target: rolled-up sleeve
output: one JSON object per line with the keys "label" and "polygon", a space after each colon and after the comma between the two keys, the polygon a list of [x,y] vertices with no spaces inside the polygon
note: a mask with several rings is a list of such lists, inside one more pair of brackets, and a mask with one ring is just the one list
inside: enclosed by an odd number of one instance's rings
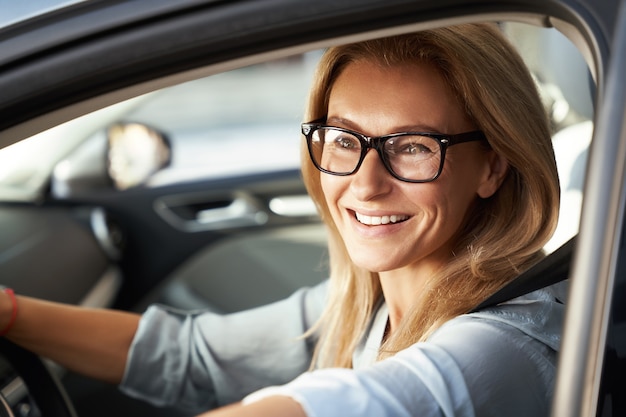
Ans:
{"label": "rolled-up sleeve", "polygon": [[555,371],[556,352],[550,347],[508,324],[476,317],[464,316],[449,322],[427,342],[415,344],[392,357],[365,368],[356,370],[342,369],[317,370],[305,374],[286,385],[266,388],[247,396],[243,402],[252,402],[271,395],[289,396],[301,404],[308,417],[415,416],[425,417],[444,416],[548,416]]}
{"label": "rolled-up sleeve", "polygon": [[[405,417],[418,416],[423,417],[449,415],[460,416],[474,416],[466,407],[469,403],[466,387],[454,381],[463,376],[446,352],[433,346],[424,346],[419,348],[412,348],[384,361],[360,370],[342,369],[324,369],[304,374],[289,384],[279,387],[269,387],[254,393],[244,399],[244,403],[253,402],[271,395],[282,395],[291,397],[301,404],[308,417],[359,417],[366,416],[389,417]],[[453,407],[460,413],[450,414],[442,412],[441,406],[448,408]]]}
{"label": "rolled-up sleeve", "polygon": [[151,306],[143,316],[131,347],[123,381],[120,387],[123,392],[160,406],[171,405],[195,412],[239,400],[249,393],[269,384],[284,384],[304,372],[309,366],[315,341],[313,337],[305,339],[301,336],[319,319],[326,297],[327,287],[325,283],[313,288],[300,290],[285,300],[255,309],[223,316],[208,312],[182,312],[159,306]]}

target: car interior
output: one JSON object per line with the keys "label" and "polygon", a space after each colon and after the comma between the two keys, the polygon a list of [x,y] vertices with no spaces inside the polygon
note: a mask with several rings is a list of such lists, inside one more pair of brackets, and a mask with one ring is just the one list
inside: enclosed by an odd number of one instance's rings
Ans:
{"label": "car interior", "polygon": [[[299,128],[313,68],[324,48],[336,42],[409,30],[424,22],[393,20],[350,24],[349,34],[338,29],[327,39],[311,30],[292,45],[270,30],[255,29],[260,40],[247,44],[222,34],[253,17],[263,6],[247,3],[245,12],[232,7],[239,20],[219,19],[226,27],[214,26],[215,40],[199,49],[177,47],[165,65],[150,57],[136,73],[122,67],[108,70],[105,62],[94,64],[93,74],[102,73],[100,81],[85,76],[89,92],[68,81],[49,88],[50,96],[35,109],[26,101],[7,110],[0,125],[0,177],[0,282],[23,295],[97,308],[105,307],[141,312],[154,302],[186,310],[205,309],[226,314],[280,300],[303,286],[312,286],[328,277],[326,231],[301,181]],[[588,166],[605,63],[592,56],[574,27],[537,13],[475,13],[495,20],[518,48],[537,81],[553,130],[553,140],[561,182],[560,222],[554,237],[545,247],[547,258],[475,309],[501,302],[544,286],[559,283],[559,298],[567,305],[573,260],[581,249],[578,238]],[[74,374],[0,339],[0,364],[0,375],[12,382],[0,390],[0,399],[12,409],[61,410],[58,415],[102,416],[123,414],[182,417],[185,413],[172,408],[157,408],[121,395],[116,387]],[[624,278],[618,279],[605,313],[612,318],[606,330],[607,346],[597,415],[614,416],[626,410],[622,396],[625,341],[623,297]],[[150,39],[184,43],[166,24],[176,6],[157,0],[136,29],[124,27],[110,45],[99,44],[96,34],[77,47],[88,48],[90,43],[122,52],[111,60],[120,63],[132,48],[119,48],[135,36]],[[69,8],[69,17],[106,10],[112,22],[130,3],[122,1],[110,8],[80,3]],[[201,27],[212,9],[194,5],[175,22]],[[32,22],[0,30],[0,36],[17,35],[23,41],[42,34]],[[616,277],[625,277],[626,253],[620,239]],[[33,56],[44,56],[46,48],[60,47],[50,39],[39,44]],[[54,15],[40,18],[43,30],[56,30]],[[61,46],[81,25],[60,30]],[[67,72],[73,58],[49,70]],[[0,80],[6,63],[0,55]],[[77,24],[90,21],[76,17]],[[448,21],[444,13],[438,24]],[[297,13],[287,7],[283,13]]]}

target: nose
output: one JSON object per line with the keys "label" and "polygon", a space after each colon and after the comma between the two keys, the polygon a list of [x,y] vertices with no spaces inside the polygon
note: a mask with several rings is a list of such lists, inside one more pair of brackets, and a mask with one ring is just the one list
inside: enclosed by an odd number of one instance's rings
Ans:
{"label": "nose", "polygon": [[391,191],[393,178],[386,169],[377,151],[373,149],[369,149],[362,163],[357,172],[351,175],[350,191],[361,201],[368,201],[385,194]]}

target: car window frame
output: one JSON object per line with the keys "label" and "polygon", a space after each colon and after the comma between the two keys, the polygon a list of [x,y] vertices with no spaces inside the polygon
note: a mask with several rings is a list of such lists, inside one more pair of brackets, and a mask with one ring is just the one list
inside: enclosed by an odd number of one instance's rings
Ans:
{"label": "car window frame", "polygon": [[626,43],[626,7],[622,7],[619,15],[612,56],[607,71],[607,78],[603,97],[598,107],[594,136],[591,145],[584,190],[584,196],[579,235],[570,277],[570,285],[552,414],[558,416],[595,416],[598,405],[610,311],[624,223],[626,168],[626,122],[623,116],[626,100],[626,90],[621,74],[626,73],[626,51],[623,47]]}

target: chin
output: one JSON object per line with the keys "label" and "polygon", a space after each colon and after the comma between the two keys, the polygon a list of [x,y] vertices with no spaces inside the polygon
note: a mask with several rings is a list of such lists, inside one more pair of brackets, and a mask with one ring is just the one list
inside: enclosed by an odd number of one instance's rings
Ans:
{"label": "chin", "polygon": [[386,263],[381,264],[379,263],[371,263],[372,259],[364,260],[360,260],[352,258],[353,263],[358,267],[366,270],[373,273],[378,273],[385,272],[397,269],[397,266],[393,265],[393,266]]}

